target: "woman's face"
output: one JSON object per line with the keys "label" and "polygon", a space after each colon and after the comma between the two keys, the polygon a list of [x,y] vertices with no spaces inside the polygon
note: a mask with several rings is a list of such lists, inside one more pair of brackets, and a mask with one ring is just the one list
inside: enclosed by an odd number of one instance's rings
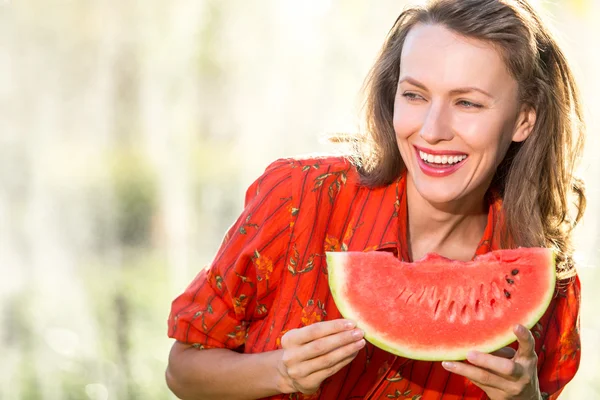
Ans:
{"label": "woman's face", "polygon": [[401,57],[401,65],[395,102],[393,123],[400,152],[408,170],[408,175],[421,197],[432,203],[448,203],[478,196],[482,198],[489,185],[497,167],[504,157],[511,142],[525,140],[535,123],[535,112],[519,106],[517,81],[510,74],[499,52],[488,43],[458,35],[440,25],[427,25],[419,24],[411,29],[405,41]]}

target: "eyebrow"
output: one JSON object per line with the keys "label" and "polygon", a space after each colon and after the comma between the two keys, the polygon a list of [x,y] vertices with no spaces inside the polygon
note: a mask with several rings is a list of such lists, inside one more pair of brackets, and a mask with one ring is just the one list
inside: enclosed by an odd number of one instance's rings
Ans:
{"label": "eyebrow", "polygon": [[[495,98],[491,94],[484,90],[480,88],[472,86],[464,87],[454,89],[449,92],[452,94],[462,94],[467,93],[473,91],[479,92],[485,95],[490,98]],[[401,79],[398,84],[405,82],[407,82],[414,86],[415,86],[423,90],[428,91],[427,87],[422,83],[409,76],[408,76]]]}

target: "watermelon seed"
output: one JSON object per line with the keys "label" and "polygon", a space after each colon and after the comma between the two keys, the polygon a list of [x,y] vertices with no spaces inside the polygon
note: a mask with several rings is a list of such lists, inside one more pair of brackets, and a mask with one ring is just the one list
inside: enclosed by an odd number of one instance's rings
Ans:
{"label": "watermelon seed", "polygon": [[513,269],[511,272],[512,275],[514,276],[518,274],[519,272],[519,270],[517,269]]}
{"label": "watermelon seed", "polygon": [[511,297],[510,292],[508,292],[505,288],[504,291],[504,296],[505,294],[506,298],[510,298]]}
{"label": "watermelon seed", "polygon": [[439,311],[438,313],[439,307],[441,300],[438,300],[435,307],[434,314],[434,319],[437,319],[439,316]]}
{"label": "watermelon seed", "polygon": [[452,301],[449,305],[448,310],[449,315],[448,316],[448,320],[453,323],[456,317],[456,308],[455,301]]}
{"label": "watermelon seed", "polygon": [[508,283],[510,284],[514,284],[514,280],[511,279],[507,277],[505,278]]}
{"label": "watermelon seed", "polygon": [[406,287],[402,288],[402,290],[398,295],[396,298],[396,300],[400,298],[405,291],[406,289]]}
{"label": "watermelon seed", "polygon": [[475,314],[477,317],[481,317],[480,300],[477,300],[475,303]]}
{"label": "watermelon seed", "polygon": [[463,323],[467,324],[470,320],[470,317],[468,312],[467,311],[467,305],[465,304],[461,310],[460,317]]}
{"label": "watermelon seed", "polygon": [[427,289],[425,286],[422,291],[417,300],[418,303],[421,304],[421,301]]}
{"label": "watermelon seed", "polygon": [[437,297],[437,288],[435,287],[433,287],[433,290],[431,292],[429,302],[430,305],[434,302]]}

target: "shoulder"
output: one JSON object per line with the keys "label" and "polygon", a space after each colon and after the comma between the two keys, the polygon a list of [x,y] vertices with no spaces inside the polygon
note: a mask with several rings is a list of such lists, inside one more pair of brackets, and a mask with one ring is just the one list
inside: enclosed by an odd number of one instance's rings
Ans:
{"label": "shoulder", "polygon": [[346,155],[323,154],[318,153],[312,154],[302,155],[278,159],[269,164],[265,171],[266,174],[272,173],[276,171],[285,171],[288,173],[297,173],[298,168],[302,172],[314,171],[317,172],[327,170],[331,172],[350,171],[358,174],[356,167],[352,161],[350,156]]}
{"label": "shoulder", "polygon": [[268,182],[283,178],[290,178],[290,184],[297,185],[301,181],[315,180],[323,182],[334,179],[337,175],[344,184],[349,181],[354,183],[359,181],[359,174],[356,166],[352,161],[350,156],[344,155],[318,154],[309,154],[297,156],[277,159],[269,164],[262,175],[258,178],[257,183],[263,185]]}
{"label": "shoulder", "polygon": [[350,156],[329,154],[309,154],[277,159],[268,164],[263,173],[247,188],[245,200],[246,204],[258,198],[268,197],[269,198],[302,197],[323,187],[329,189],[332,196],[337,194],[345,189],[357,187],[359,180],[358,171]]}

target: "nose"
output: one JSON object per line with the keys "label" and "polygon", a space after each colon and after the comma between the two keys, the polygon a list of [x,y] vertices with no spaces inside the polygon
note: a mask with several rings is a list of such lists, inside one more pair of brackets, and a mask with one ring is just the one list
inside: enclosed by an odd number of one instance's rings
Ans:
{"label": "nose", "polygon": [[419,134],[426,141],[430,144],[435,144],[441,141],[450,141],[454,136],[451,128],[450,119],[450,112],[445,105],[441,101],[435,102],[432,101],[423,121]]}

